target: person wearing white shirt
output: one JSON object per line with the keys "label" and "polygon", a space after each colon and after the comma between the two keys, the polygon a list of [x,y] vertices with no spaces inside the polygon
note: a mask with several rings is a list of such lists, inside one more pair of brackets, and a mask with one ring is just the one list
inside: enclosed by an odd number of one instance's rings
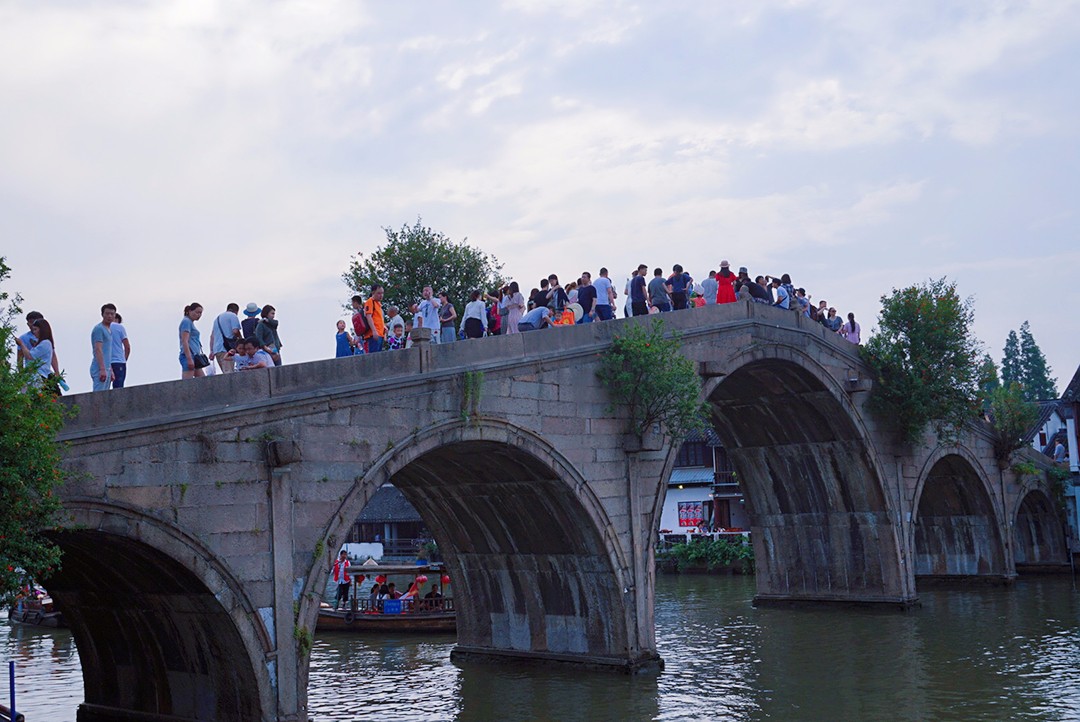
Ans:
{"label": "person wearing white shirt", "polygon": [[470,301],[465,307],[462,317],[462,325],[467,338],[479,338],[485,335],[487,328],[487,310],[481,292],[477,290],[470,295]]}

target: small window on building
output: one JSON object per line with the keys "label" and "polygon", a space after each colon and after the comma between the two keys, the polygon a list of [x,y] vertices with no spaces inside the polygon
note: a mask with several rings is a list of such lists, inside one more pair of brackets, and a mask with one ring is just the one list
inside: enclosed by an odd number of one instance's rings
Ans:
{"label": "small window on building", "polygon": [[1039,443],[1040,447],[1046,447],[1048,443],[1047,435],[1045,431],[1039,431]]}
{"label": "small window on building", "polygon": [[692,467],[704,467],[709,465],[707,462],[707,445],[703,442],[688,442],[683,444],[678,453],[675,463],[675,468]]}

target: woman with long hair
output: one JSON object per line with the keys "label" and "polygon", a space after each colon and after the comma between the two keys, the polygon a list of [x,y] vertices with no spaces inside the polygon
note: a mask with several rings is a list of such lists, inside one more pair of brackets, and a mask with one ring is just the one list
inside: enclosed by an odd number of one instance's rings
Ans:
{"label": "woman with long hair", "polygon": [[455,323],[458,316],[455,308],[448,298],[448,294],[444,291],[439,293],[440,305],[438,311],[440,323],[440,343],[451,343],[457,340]]}
{"label": "woman with long hair", "polygon": [[738,279],[737,275],[731,272],[729,263],[726,259],[721,262],[721,268],[715,277],[718,285],[718,289],[716,299],[717,304],[733,303],[737,300],[734,285]]}
{"label": "woman with long hair", "polygon": [[508,312],[506,318],[507,334],[514,334],[519,333],[518,323],[525,311],[525,300],[520,290],[518,282],[512,280],[507,287],[507,306]]}
{"label": "woman with long hair", "polygon": [[184,308],[184,316],[179,327],[179,334],[180,348],[179,361],[182,372],[182,380],[205,376],[203,368],[196,366],[195,357],[203,354],[199,332],[194,323],[201,318],[203,311],[203,306],[195,301]]}
{"label": "woman with long hair", "polygon": [[19,336],[15,336],[19,354],[23,359],[26,365],[35,365],[38,376],[36,380],[39,385],[49,378],[52,372],[51,368],[54,351],[54,341],[50,324],[43,317],[33,321],[31,325],[31,332],[36,340],[35,344],[32,348],[27,346]]}
{"label": "woman with long hair", "polygon": [[854,344],[861,344],[861,328],[855,319],[854,314],[849,312],[848,317],[848,322],[842,326],[840,333],[846,340]]}
{"label": "woman with long hair", "polygon": [[278,332],[278,320],[276,320],[276,309],[271,305],[265,304],[261,312],[261,319],[255,330],[255,336],[263,350],[270,354],[276,366],[281,366],[280,350],[282,346]]}
{"label": "woman with long hair", "polygon": [[470,302],[466,304],[462,318],[463,329],[467,338],[479,338],[483,337],[487,328],[487,310],[480,290],[475,290],[470,295]]}

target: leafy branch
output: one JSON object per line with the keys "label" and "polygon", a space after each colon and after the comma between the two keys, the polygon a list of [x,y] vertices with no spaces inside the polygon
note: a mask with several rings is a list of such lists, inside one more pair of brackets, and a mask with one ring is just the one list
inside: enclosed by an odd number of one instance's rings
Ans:
{"label": "leafy branch", "polygon": [[658,424],[671,437],[679,439],[707,427],[708,409],[701,401],[702,383],[693,361],[681,354],[681,338],[676,333],[666,338],[662,319],[654,319],[650,325],[634,325],[626,333],[614,337],[610,350],[603,356],[597,375],[610,394],[609,413],[624,408],[628,414],[629,432],[641,436]]}

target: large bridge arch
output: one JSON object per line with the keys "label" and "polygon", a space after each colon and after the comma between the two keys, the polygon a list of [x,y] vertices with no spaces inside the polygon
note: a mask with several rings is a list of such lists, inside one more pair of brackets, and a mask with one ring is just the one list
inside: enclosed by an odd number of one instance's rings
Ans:
{"label": "large bridge arch", "polygon": [[[392,482],[418,510],[438,540],[451,575],[458,614],[458,655],[505,655],[581,662],[632,669],[657,663],[651,625],[643,624],[632,601],[635,578],[626,546],[604,508],[578,469],[540,434],[493,417],[443,422],[414,432],[380,456],[351,489],[327,530],[328,538],[339,539],[379,486]],[[309,590],[324,588],[328,572],[323,559],[310,568]],[[315,609],[306,610],[312,622]]]}
{"label": "large bridge arch", "polygon": [[916,598],[912,579],[905,567],[893,503],[864,422],[840,380],[813,357],[789,346],[762,344],[733,355],[721,374],[706,384],[705,397],[712,410],[714,426],[740,478],[751,519],[756,562],[757,601],[785,600],[884,602],[907,605]]}
{"label": "large bridge arch", "polygon": [[259,664],[274,648],[263,622],[225,566],[201,542],[159,518],[127,505],[75,498],[64,502],[71,521],[50,535],[65,554],[61,568],[46,581],[47,587],[71,627],[82,662],[86,698],[77,715],[80,722],[119,719],[176,719],[246,721],[276,718],[276,707],[270,666]]}
{"label": "large bridge arch", "polygon": [[926,580],[1009,577],[1006,548],[1001,528],[1000,502],[981,468],[978,456],[964,445],[938,447],[929,457],[921,472],[912,505],[914,530],[913,539],[916,578]]}

